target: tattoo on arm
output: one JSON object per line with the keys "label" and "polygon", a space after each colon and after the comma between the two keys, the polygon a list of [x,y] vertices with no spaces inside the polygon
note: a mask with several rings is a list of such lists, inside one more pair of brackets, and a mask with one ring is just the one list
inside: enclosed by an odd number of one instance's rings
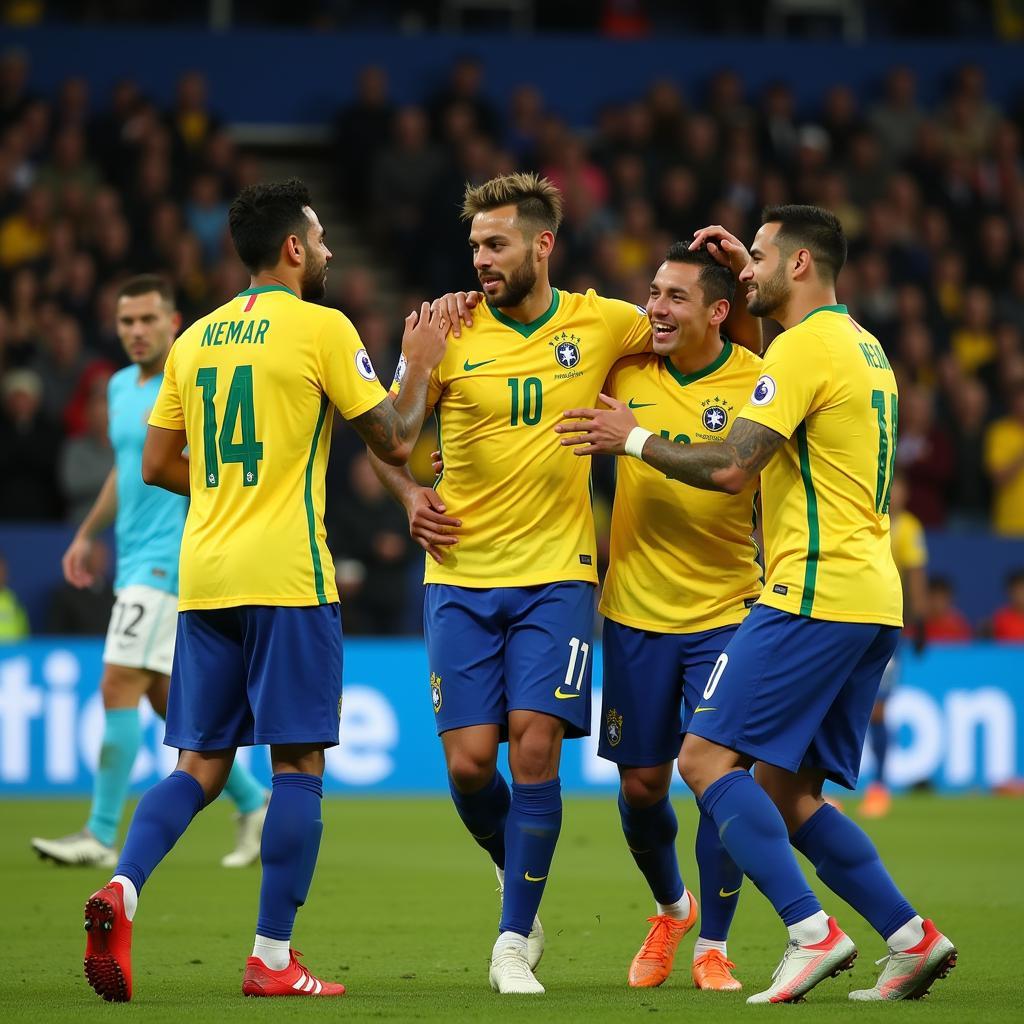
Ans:
{"label": "tattoo on arm", "polygon": [[406,438],[406,425],[390,398],[386,398],[371,409],[350,421],[354,429],[374,453],[385,453],[395,450]]}
{"label": "tattoo on arm", "polygon": [[786,439],[771,428],[741,418],[736,421],[725,442],[683,445],[658,437],[650,438],[644,448],[643,460],[670,477],[703,489],[738,492],[748,482],[756,477]]}

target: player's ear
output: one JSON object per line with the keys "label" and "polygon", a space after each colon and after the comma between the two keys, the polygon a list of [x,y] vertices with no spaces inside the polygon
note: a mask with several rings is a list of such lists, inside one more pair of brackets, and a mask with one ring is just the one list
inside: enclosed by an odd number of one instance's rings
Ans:
{"label": "player's ear", "polygon": [[534,240],[534,248],[537,260],[543,260],[548,258],[554,245],[554,234],[550,231],[539,231]]}
{"label": "player's ear", "polygon": [[728,316],[731,307],[729,301],[725,299],[720,299],[713,303],[711,313],[710,323],[717,326],[724,322]]}
{"label": "player's ear", "polygon": [[295,234],[292,234],[286,237],[282,247],[282,253],[287,263],[293,266],[301,266],[304,260],[305,241]]}
{"label": "player's ear", "polygon": [[813,266],[813,261],[809,250],[805,248],[798,248],[790,257],[793,276],[796,278],[803,278],[810,272]]}

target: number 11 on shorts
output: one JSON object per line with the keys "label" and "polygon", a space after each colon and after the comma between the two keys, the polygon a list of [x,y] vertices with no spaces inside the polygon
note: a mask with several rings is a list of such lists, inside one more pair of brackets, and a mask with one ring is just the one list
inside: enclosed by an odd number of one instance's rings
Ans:
{"label": "number 11 on shorts", "polygon": [[[590,649],[590,645],[573,636],[568,642],[570,649],[570,654],[565,677],[561,686],[555,692],[556,698],[563,699],[580,696],[582,684],[585,675]],[[577,662],[579,662],[579,668],[577,673]],[[572,684],[575,675],[575,685]]]}

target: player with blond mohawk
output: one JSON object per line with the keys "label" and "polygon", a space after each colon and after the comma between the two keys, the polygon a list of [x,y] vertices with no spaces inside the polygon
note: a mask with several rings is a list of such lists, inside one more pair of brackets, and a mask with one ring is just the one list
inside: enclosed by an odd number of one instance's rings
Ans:
{"label": "player with blond mohawk", "polygon": [[[543,994],[534,972],[544,946],[537,915],[563,818],[559,769],[562,741],[590,733],[592,644],[598,554],[590,500],[589,465],[551,443],[549,434],[563,409],[595,400],[616,360],[648,348],[651,329],[644,310],[626,302],[553,289],[547,271],[562,216],[562,196],[549,181],[532,173],[504,175],[466,190],[463,208],[474,264],[486,301],[475,309],[430,378],[427,403],[438,418],[445,469],[435,488],[421,487],[407,473],[375,462],[379,475],[409,514],[412,534],[428,552],[424,617],[432,699],[456,809],[470,834],[491,856],[503,888],[502,915],[490,965],[490,985],[502,994]],[[496,766],[499,744],[508,739],[512,790]]]}

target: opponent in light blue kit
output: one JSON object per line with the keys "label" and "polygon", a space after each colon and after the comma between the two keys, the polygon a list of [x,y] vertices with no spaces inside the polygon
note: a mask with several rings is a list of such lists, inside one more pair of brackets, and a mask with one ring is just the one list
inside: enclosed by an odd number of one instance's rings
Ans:
{"label": "opponent in light blue kit", "polygon": [[[166,714],[168,682],[173,660],[177,610],[179,549],[189,500],[143,483],[141,465],[148,417],[161,387],[164,365],[180,323],[169,283],[148,274],[126,282],[119,294],[116,319],[119,336],[132,365],[113,375],[108,387],[109,433],[116,464],[62,560],[65,577],[75,586],[86,587],[93,581],[88,565],[92,541],[114,521],[117,551],[116,596],[103,652],[104,671],[101,686],[105,710],[105,726],[89,819],[82,831],[54,840],[34,838],[31,845],[43,857],[60,863],[114,866],[117,856],[114,844],[141,736],[138,703],[144,693],[161,718]],[[221,860],[224,867],[240,867],[256,862],[268,795],[245,767],[236,763],[226,788],[240,815],[236,848]]]}

